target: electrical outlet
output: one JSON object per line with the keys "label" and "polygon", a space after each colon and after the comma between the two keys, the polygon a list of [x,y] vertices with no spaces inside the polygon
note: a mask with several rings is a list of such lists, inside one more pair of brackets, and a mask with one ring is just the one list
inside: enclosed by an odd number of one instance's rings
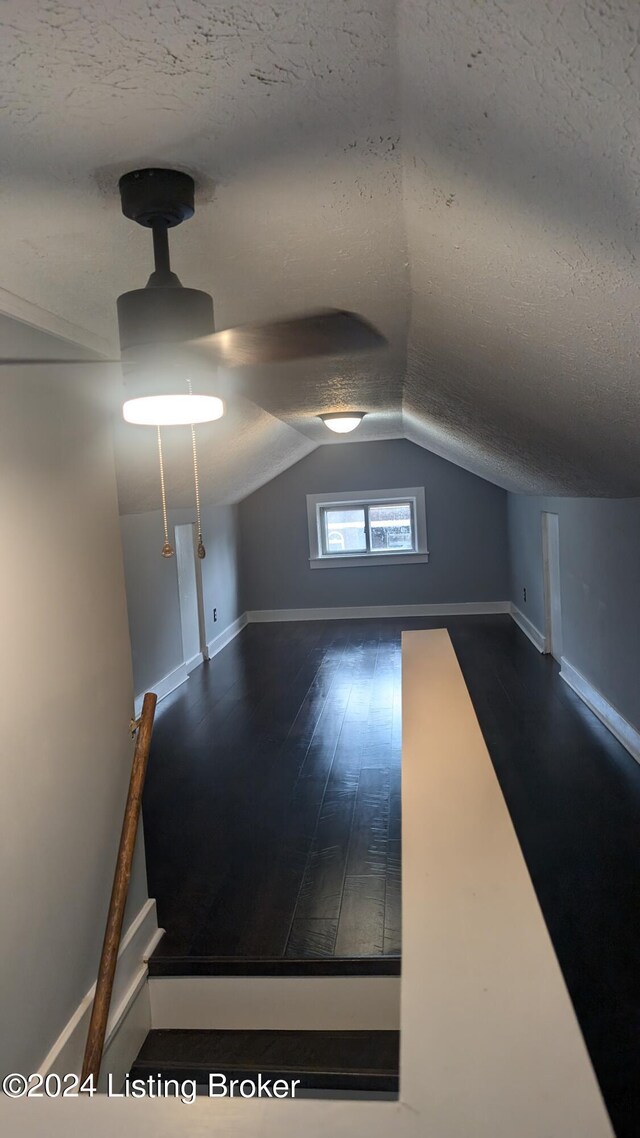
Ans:
{"label": "electrical outlet", "polygon": [[214,622],[217,622],[217,608],[214,608],[213,611],[213,618]]}
{"label": "electrical outlet", "polygon": [[526,604],[527,598],[527,590],[525,586],[523,589],[523,600]]}

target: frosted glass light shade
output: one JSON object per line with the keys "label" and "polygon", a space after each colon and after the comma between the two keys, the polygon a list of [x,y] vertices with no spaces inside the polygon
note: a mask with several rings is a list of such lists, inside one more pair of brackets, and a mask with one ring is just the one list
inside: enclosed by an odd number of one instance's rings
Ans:
{"label": "frosted glass light shade", "polygon": [[134,424],[155,426],[188,425],[217,420],[224,414],[224,405],[222,400],[215,396],[184,393],[145,396],[127,400],[123,405],[123,417],[125,421]]}
{"label": "frosted glass light shade", "polygon": [[319,416],[326,426],[335,433],[349,433],[358,427],[365,415],[365,412],[334,412],[336,413],[324,414]]}

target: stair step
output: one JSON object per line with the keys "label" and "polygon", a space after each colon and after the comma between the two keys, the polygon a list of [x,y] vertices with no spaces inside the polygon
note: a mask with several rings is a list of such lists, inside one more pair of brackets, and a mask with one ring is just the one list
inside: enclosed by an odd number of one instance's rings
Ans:
{"label": "stair step", "polygon": [[259,1073],[266,1079],[300,1079],[300,1091],[383,1092],[398,1093],[399,1031],[216,1030],[156,1029],[149,1033],[131,1070],[131,1078],[193,1079],[200,1086],[208,1085],[209,1073],[222,1074],[227,1079],[255,1079]]}
{"label": "stair step", "polygon": [[249,958],[214,956],[165,956],[158,954],[149,959],[149,976],[155,977],[200,976],[273,976],[400,976],[402,958],[398,955],[339,958],[335,957],[310,957],[306,958],[272,957]]}

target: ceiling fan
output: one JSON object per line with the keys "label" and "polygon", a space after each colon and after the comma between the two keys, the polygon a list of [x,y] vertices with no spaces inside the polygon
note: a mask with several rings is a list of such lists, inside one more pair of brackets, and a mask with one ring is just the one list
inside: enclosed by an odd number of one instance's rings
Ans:
{"label": "ceiling fan", "polygon": [[[122,411],[127,421],[152,425],[180,425],[219,419],[224,407],[216,391],[216,364],[232,367],[369,351],[384,345],[386,340],[370,323],[354,313],[333,309],[313,311],[293,318],[247,324],[215,332],[212,297],[204,291],[183,287],[170,265],[168,230],[194,215],[194,181],[187,173],[166,169],[142,169],[125,174],[118,182],[124,216],[153,231],[154,269],[145,287],[124,293],[117,300],[121,359],[90,361],[122,364],[127,397]],[[62,364],[86,366],[87,361],[59,359],[0,359],[2,365]]]}

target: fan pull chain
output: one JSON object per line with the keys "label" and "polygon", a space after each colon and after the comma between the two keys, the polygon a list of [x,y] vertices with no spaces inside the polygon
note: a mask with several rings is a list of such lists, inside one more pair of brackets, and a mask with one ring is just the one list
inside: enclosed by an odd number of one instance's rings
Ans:
{"label": "fan pull chain", "polygon": [[194,424],[191,425],[192,446],[194,477],[196,513],[198,540],[197,545],[197,555],[200,559],[204,559],[206,555],[206,550],[203,541],[201,516],[198,464],[197,455],[196,438]]}
{"label": "fan pull chain", "polygon": [[[194,479],[195,495],[197,530],[198,535],[197,548],[197,555],[200,560],[206,558],[206,551],[203,540],[201,518],[199,478],[195,426],[191,423],[191,433]],[[189,394],[192,395],[192,389],[191,380],[187,379]]]}
{"label": "fan pull chain", "polygon": [[162,549],[162,556],[167,558],[174,555],[174,550],[169,541],[165,484],[161,434],[160,427],[158,424],[157,429],[158,453],[159,459],[160,477],[164,534],[164,543]]}

